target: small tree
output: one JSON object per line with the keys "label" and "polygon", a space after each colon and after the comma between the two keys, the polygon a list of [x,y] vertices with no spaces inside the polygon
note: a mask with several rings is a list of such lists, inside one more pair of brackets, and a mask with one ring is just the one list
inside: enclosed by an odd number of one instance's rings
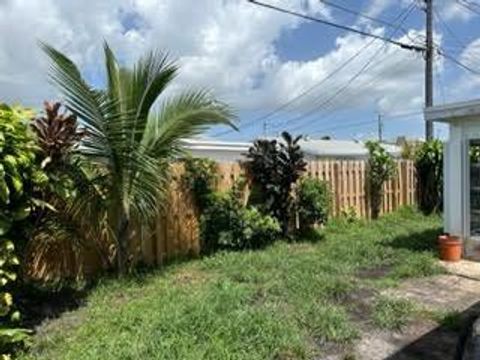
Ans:
{"label": "small tree", "polygon": [[367,189],[370,203],[371,215],[372,219],[377,219],[379,215],[383,196],[383,186],[385,182],[392,178],[395,174],[395,162],[391,155],[376,141],[368,141],[366,145],[369,152],[368,168]]}
{"label": "small tree", "polygon": [[246,167],[253,182],[252,196],[250,202],[258,206],[261,211],[277,218],[281,225],[283,234],[287,235],[293,207],[292,189],[294,185],[301,176],[306,171],[306,163],[304,160],[304,155],[298,144],[302,136],[294,138],[287,132],[282,132],[282,141],[272,140],[257,140],[249,150],[247,157]]}
{"label": "small tree", "polygon": [[417,196],[419,208],[424,212],[428,214],[442,209],[443,199],[443,143],[439,140],[431,140],[422,144],[415,154],[415,162],[417,181]]}
{"label": "small tree", "polygon": [[[235,117],[229,106],[217,100],[206,91],[185,91],[175,96],[165,97],[165,91],[178,73],[178,66],[166,56],[159,52],[152,52],[139,59],[133,67],[128,68],[121,65],[108,44],[104,45],[106,83],[102,89],[94,88],[82,76],[76,65],[67,57],[49,45],[41,44],[42,48],[51,60],[50,78],[60,91],[66,108],[80,120],[87,132],[77,151],[97,176],[90,181],[101,181],[102,197],[89,197],[80,201],[90,208],[99,207],[102,218],[105,214],[106,231],[115,245],[118,272],[122,274],[131,269],[131,233],[136,224],[150,226],[161,209],[171,175],[169,164],[185,151],[180,139],[196,136],[211,126],[223,124],[233,126],[232,121]],[[160,105],[154,110],[154,103]],[[78,192],[79,198],[83,192]]]}

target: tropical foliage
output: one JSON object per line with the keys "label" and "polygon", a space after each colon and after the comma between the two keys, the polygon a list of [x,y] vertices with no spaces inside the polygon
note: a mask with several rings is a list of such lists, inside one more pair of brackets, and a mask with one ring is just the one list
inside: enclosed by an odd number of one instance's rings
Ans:
{"label": "tropical foliage", "polygon": [[257,208],[243,205],[241,197],[235,188],[225,193],[215,192],[210,196],[209,205],[201,216],[201,230],[202,250],[205,254],[220,250],[235,250],[256,249],[264,247],[272,243],[279,238],[281,231],[280,225],[276,218],[261,213]]}
{"label": "tropical foliage", "polygon": [[106,223],[105,219],[103,185],[99,170],[91,166],[81,155],[78,150],[82,140],[86,135],[86,130],[80,127],[77,117],[66,110],[60,111],[62,105],[57,102],[53,103],[45,102],[44,107],[44,112],[32,121],[30,125],[33,131],[39,150],[38,155],[41,161],[42,167],[49,177],[49,182],[40,195],[45,206],[36,214],[35,228],[30,240],[30,245],[28,253],[41,258],[45,253],[44,249],[53,248],[64,256],[69,257],[72,252],[75,257],[75,263],[68,264],[71,269],[77,269],[78,273],[50,273],[48,281],[52,283],[82,276],[81,267],[77,263],[77,258],[85,251],[95,249],[106,267],[108,263],[108,255],[104,250],[109,246],[105,235]]}
{"label": "tropical foliage", "polygon": [[71,151],[75,147],[79,144],[79,142],[85,134],[85,131],[78,129],[77,117],[72,114],[68,114],[66,111],[62,113],[59,112],[61,105],[59,102],[51,103],[45,101],[44,105],[45,115],[36,118],[32,121],[31,126],[36,136],[36,141],[43,152],[45,157],[43,165],[44,167],[50,163],[55,164],[66,161],[66,157]]}
{"label": "tropical foliage", "polygon": [[415,163],[417,178],[417,188],[418,206],[424,213],[428,214],[437,211],[441,211],[443,204],[443,145],[441,141],[437,139],[435,140],[427,141],[420,146],[415,155]]}
{"label": "tropical foliage", "polygon": [[89,179],[95,186],[88,186],[93,191],[78,191],[76,202],[76,213],[97,213],[96,219],[104,219],[108,236],[115,245],[117,269],[121,274],[129,269],[130,232],[135,223],[148,226],[161,208],[162,200],[170,176],[169,162],[183,153],[181,138],[195,136],[211,125],[221,124],[232,125],[233,114],[229,107],[215,99],[206,91],[188,91],[164,100],[155,112],[153,107],[178,73],[178,66],[161,53],[153,52],[143,57],[131,68],[121,66],[109,46],[104,46],[105,60],[106,88],[96,89],[89,85],[73,62],[67,57],[47,44],[42,44],[42,48],[51,60],[51,80],[62,93],[65,105],[71,113],[79,118],[86,132],[77,151],[87,165]]}
{"label": "tropical foliage", "polygon": [[294,138],[287,132],[282,132],[282,141],[261,139],[255,141],[253,146],[248,150],[246,166],[253,183],[251,199],[251,203],[257,206],[264,213],[273,216],[280,222],[283,234],[287,235],[294,207],[294,200],[292,196],[292,191],[295,184],[306,170],[306,163],[304,160],[304,155],[300,148],[299,143],[301,136]]}
{"label": "tropical foliage", "polygon": [[309,178],[303,178],[297,190],[298,205],[298,209],[300,220],[300,225],[302,230],[307,230],[316,225],[324,224],[327,222],[331,206],[331,192],[326,182],[317,179]]}
{"label": "tropical foliage", "polygon": [[208,206],[211,199],[211,195],[214,191],[215,182],[218,176],[217,173],[217,164],[212,160],[205,158],[197,158],[189,156],[183,159],[185,170],[185,172],[182,177],[182,181],[185,188],[191,192],[194,198],[197,208],[201,211],[205,210]]}
{"label": "tropical foliage", "polygon": [[383,196],[383,187],[384,183],[393,177],[396,171],[396,165],[394,160],[390,154],[381,146],[379,142],[370,141],[365,144],[369,152],[367,187],[370,205],[371,215],[372,219],[377,219],[379,215]]}
{"label": "tropical foliage", "polygon": [[17,271],[20,264],[19,259],[19,250],[24,247],[31,226],[27,219],[33,211],[38,201],[35,196],[49,180],[36,161],[36,147],[31,133],[28,126],[29,119],[32,115],[30,111],[19,107],[10,107],[1,103],[0,108],[0,325],[0,356],[5,351],[10,351],[15,344],[24,340],[26,336],[25,330],[15,328],[21,316],[14,306],[15,294],[10,293],[17,278]]}

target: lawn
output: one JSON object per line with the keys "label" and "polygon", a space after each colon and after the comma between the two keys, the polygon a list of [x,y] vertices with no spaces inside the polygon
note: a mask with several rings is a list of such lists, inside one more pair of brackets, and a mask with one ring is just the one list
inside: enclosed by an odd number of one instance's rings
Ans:
{"label": "lawn", "polygon": [[316,235],[297,243],[280,242],[264,250],[239,253],[220,253],[207,258],[171,265],[163,269],[122,280],[104,280],[90,292],[85,306],[41,326],[34,337],[31,349],[22,359],[233,359],[308,359],[349,346],[366,328],[399,329],[412,317],[420,315],[417,308],[409,302],[386,298],[378,291],[396,285],[406,278],[432,275],[440,272],[433,249],[440,226],[440,218],[435,216],[426,217],[410,209],[405,209],[374,222],[355,222],[335,221]]}

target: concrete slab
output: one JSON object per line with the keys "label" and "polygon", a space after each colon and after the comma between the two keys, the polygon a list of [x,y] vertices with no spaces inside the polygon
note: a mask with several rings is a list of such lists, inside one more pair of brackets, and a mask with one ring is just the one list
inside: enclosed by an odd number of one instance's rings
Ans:
{"label": "concrete slab", "polygon": [[[459,334],[450,329],[440,326],[432,320],[418,319],[399,332],[389,331],[372,331],[364,333],[362,337],[354,346],[353,355],[356,360],[379,360],[383,359],[396,360],[440,360],[455,359]],[[480,263],[465,260],[457,263],[441,263],[449,273],[427,278],[407,280],[397,288],[386,290],[383,295],[409,299],[427,309],[434,310],[457,311],[462,313],[464,319],[480,314]]]}

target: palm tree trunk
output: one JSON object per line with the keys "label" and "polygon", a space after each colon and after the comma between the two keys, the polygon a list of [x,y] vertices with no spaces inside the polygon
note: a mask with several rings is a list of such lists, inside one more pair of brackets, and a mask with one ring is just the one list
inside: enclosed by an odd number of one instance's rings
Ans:
{"label": "palm tree trunk", "polygon": [[127,214],[122,206],[119,213],[116,231],[115,238],[116,236],[117,248],[116,258],[117,262],[117,270],[119,275],[125,275],[128,270],[128,241],[129,235],[128,231],[129,227],[129,220]]}

